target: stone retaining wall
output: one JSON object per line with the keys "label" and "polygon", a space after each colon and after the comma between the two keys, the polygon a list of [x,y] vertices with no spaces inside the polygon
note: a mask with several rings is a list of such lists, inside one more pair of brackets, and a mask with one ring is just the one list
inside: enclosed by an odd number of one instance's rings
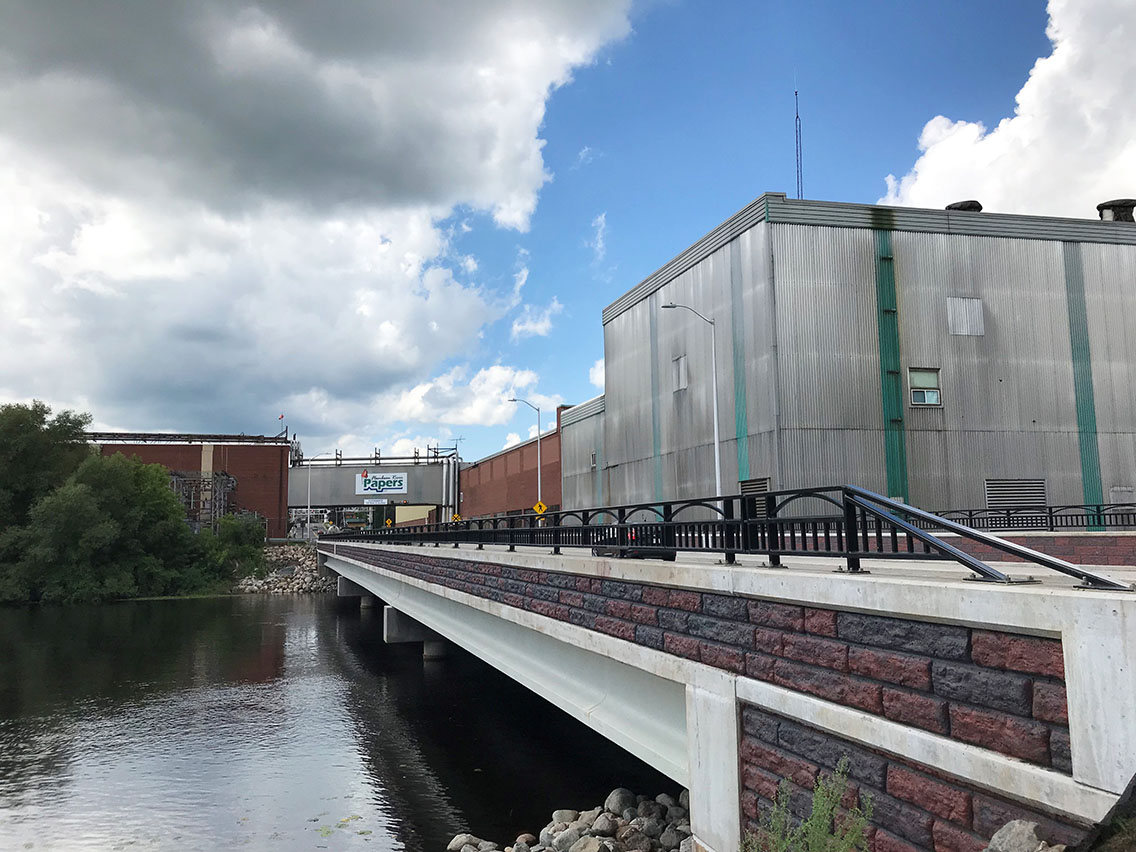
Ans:
{"label": "stone retaining wall", "polygon": [[339,544],[337,553],[384,569],[527,610],[712,666],[807,694],[1070,774],[1071,758],[1061,641],[964,627],[794,605],[756,599],[437,556],[416,547],[388,551]]}
{"label": "stone retaining wall", "polygon": [[782,778],[788,780],[790,811],[800,819],[808,816],[811,806],[811,791],[819,772],[834,770],[842,755],[849,757],[849,784],[843,804],[851,808],[870,796],[873,809],[870,832],[873,852],[915,852],[922,849],[938,852],[978,852],[986,847],[988,839],[1007,822],[1018,818],[1039,824],[1038,836],[1050,843],[1077,844],[1085,834],[1085,827],[1057,821],[998,796],[934,772],[928,768],[867,749],[831,734],[743,703],[741,751],[742,783],[741,803],[747,829],[754,830],[762,816],[770,810]]}

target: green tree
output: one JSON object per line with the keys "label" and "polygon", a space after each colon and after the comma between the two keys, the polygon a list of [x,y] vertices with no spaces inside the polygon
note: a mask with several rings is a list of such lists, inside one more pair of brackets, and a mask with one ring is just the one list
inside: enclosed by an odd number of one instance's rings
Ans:
{"label": "green tree", "polygon": [[193,535],[185,522],[184,510],[168,485],[168,473],[159,465],[148,465],[117,453],[112,457],[89,456],[64,484],[38,502],[30,512],[28,524],[10,539],[8,558],[18,557],[7,573],[7,582],[0,581],[0,594],[7,599],[73,603],[137,596],[166,595],[195,590],[206,578],[193,563],[195,552]]}
{"label": "green tree", "polygon": [[194,560],[195,570],[201,574],[200,584],[230,584],[236,578],[263,574],[265,567],[263,548],[265,541],[265,531],[261,517],[254,514],[225,516],[220,519],[215,534],[205,530],[198,535],[195,544]]}
{"label": "green tree", "polygon": [[85,431],[91,416],[64,410],[52,418],[50,407],[36,400],[31,405],[11,404],[0,406],[0,536],[8,528],[25,524],[32,506],[65,481],[92,451],[85,438]]}

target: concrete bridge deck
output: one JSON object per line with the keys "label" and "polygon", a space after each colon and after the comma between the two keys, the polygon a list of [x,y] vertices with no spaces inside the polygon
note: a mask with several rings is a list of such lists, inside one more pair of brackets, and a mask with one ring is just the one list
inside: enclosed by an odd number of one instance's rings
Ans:
{"label": "concrete bridge deck", "polygon": [[[742,555],[731,565],[712,554],[680,554],[676,561],[610,559],[567,550],[558,557],[541,548],[414,546],[339,541],[320,543],[321,563],[350,582],[347,589],[372,594],[439,635],[472,651],[690,788],[692,826],[699,844],[715,852],[732,852],[784,777],[791,780],[799,809],[817,772],[832,768],[842,752],[852,756],[852,779],[877,802],[873,841],[878,852],[979,850],[1001,823],[1021,816],[1040,823],[1050,841],[1075,842],[1089,825],[1105,816],[1136,771],[1136,593],[1078,590],[1074,579],[1011,562],[1001,566],[1015,578],[1034,573],[1043,583],[1012,585],[967,581],[970,572],[951,563],[863,560],[869,575],[835,573],[842,560],[784,556],[781,568],[762,567],[762,558]],[[1109,568],[1102,572],[1123,583],[1136,582],[1136,568]]]}

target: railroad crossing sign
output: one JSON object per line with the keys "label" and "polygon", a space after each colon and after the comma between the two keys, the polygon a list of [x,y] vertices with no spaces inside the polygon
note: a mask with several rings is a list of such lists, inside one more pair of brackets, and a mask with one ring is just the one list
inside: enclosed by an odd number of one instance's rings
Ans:
{"label": "railroad crossing sign", "polygon": [[533,510],[537,515],[542,515],[548,508],[543,502],[539,501],[533,506]]}
{"label": "railroad crossing sign", "polygon": [[393,522],[391,518],[387,518],[385,522],[386,526],[388,527],[392,526]]}
{"label": "railroad crossing sign", "polygon": [[460,522],[462,519],[460,514],[456,513],[454,513],[451,518],[452,522]]}

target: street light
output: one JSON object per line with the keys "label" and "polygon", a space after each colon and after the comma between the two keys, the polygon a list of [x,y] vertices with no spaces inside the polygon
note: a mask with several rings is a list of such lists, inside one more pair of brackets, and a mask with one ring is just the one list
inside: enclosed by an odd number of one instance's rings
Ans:
{"label": "street light", "polygon": [[307,507],[305,519],[305,538],[310,539],[310,517],[311,495],[311,462],[322,456],[329,455],[335,451],[333,450],[319,453],[307,460]]}
{"label": "street light", "polygon": [[541,486],[541,456],[540,439],[541,431],[540,408],[523,399],[514,398],[510,398],[508,402],[519,402],[524,404],[535,410],[537,417],[537,434],[536,438],[537,460],[537,503],[542,503]]}
{"label": "street light", "polygon": [[716,327],[714,319],[707,317],[689,305],[672,303],[660,306],[665,309],[681,308],[689,311],[708,324],[711,330],[711,355],[712,373],[713,417],[715,477],[716,496],[722,496],[720,440],[719,433],[718,398],[718,383],[716,365]]}

